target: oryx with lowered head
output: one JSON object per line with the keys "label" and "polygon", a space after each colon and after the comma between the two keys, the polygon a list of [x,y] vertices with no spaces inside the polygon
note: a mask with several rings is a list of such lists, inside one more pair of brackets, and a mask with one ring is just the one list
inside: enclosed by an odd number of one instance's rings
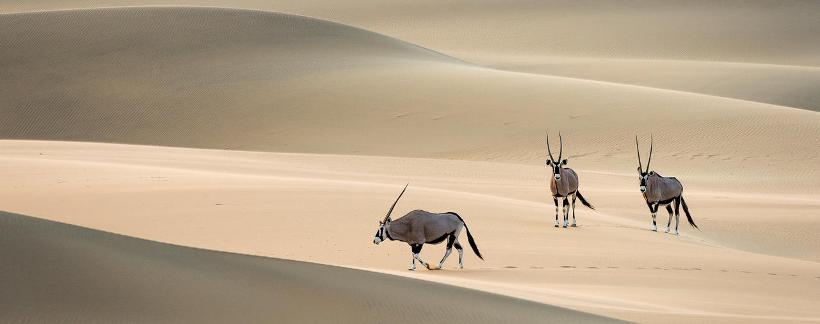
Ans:
{"label": "oryx with lowered head", "polygon": [[640,190],[644,198],[651,213],[652,219],[652,231],[657,231],[656,216],[659,208],[664,206],[668,212],[669,218],[665,232],[669,234],[673,215],[673,204],[676,224],[674,234],[678,236],[679,214],[679,208],[682,206],[690,225],[695,228],[698,228],[691,216],[686,203],[682,195],[683,187],[680,181],[674,177],[664,177],[649,169],[653,152],[653,139],[650,140],[650,149],[649,156],[645,170],[642,165],[638,140],[636,135],[636,147],[639,165],[637,169],[639,176],[640,186]]}
{"label": "oryx with lowered head", "polygon": [[399,200],[407,189],[407,184],[387,212],[383,221],[379,221],[380,225],[372,242],[377,245],[386,239],[407,242],[411,246],[412,260],[409,270],[416,270],[416,260],[429,270],[433,270],[428,263],[422,260],[419,254],[424,244],[438,244],[446,240],[446,251],[436,269],[441,269],[451,252],[453,246],[457,249],[459,256],[459,269],[463,269],[463,248],[458,240],[462,228],[466,231],[468,242],[475,254],[483,260],[482,256],[464,220],[457,214],[453,212],[441,213],[432,213],[421,210],[415,210],[395,220],[391,220],[391,213]]}
{"label": "oryx with lowered head", "polygon": [[565,167],[569,161],[562,158],[563,150],[563,140],[559,131],[560,148],[558,160],[556,160],[551,152],[548,132],[546,135],[546,142],[549,156],[545,163],[552,169],[550,180],[550,187],[555,205],[556,216],[555,221],[555,227],[559,227],[559,199],[563,208],[563,227],[568,228],[570,208],[572,212],[572,228],[577,226],[575,214],[576,198],[580,199],[581,203],[587,207],[594,210],[594,208],[582,195],[578,190],[579,182],[576,172],[570,168]]}

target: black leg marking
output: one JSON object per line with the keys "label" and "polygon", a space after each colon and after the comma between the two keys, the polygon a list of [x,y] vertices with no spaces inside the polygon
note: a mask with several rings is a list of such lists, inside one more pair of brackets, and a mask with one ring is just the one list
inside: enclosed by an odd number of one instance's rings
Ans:
{"label": "black leg marking", "polygon": [[412,244],[411,247],[411,249],[414,254],[418,254],[421,252],[423,245],[424,244]]}
{"label": "black leg marking", "polygon": [[568,224],[569,212],[569,199],[568,197],[564,199],[563,200],[563,215],[564,213],[563,221],[564,219],[563,227],[566,228]]}
{"label": "black leg marking", "polygon": [[557,197],[553,197],[554,202],[555,206],[555,227],[558,227],[559,225],[559,206],[558,199]]}
{"label": "black leg marking", "polygon": [[454,242],[454,247],[458,250],[463,250],[463,247],[459,244],[461,243],[456,242],[455,244]]}

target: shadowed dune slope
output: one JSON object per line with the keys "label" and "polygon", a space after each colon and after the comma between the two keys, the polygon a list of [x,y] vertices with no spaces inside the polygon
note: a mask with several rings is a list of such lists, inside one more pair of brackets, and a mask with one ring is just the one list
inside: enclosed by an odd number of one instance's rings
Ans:
{"label": "shadowed dune slope", "polygon": [[252,322],[288,322],[403,323],[434,322],[459,323],[540,322],[547,321],[590,323],[618,322],[614,320],[542,304],[418,280],[337,267],[188,248],[149,241],[3,212],[0,216],[0,280],[5,284],[0,293],[0,321],[7,322]]}
{"label": "shadowed dune slope", "polygon": [[33,1],[0,0],[0,11],[8,12],[116,6],[175,5],[233,7],[292,13],[340,22],[385,34],[472,61],[522,55],[531,57],[566,56],[717,61],[820,66],[820,43],[816,40],[820,31],[820,3],[808,0],[761,1],[727,0],[722,1],[698,0],[685,2],[645,0],[596,1],[532,0],[502,1],[492,0],[455,0],[443,2],[436,0],[361,0],[341,1],[323,0],[311,1],[289,0],[279,1],[257,0],[40,0]]}
{"label": "shadowed dune slope", "polygon": [[741,180],[757,185],[771,179],[794,191],[818,182],[814,166],[820,159],[820,114],[794,109],[717,97],[625,85],[495,70],[473,66],[413,45],[354,28],[308,18],[255,11],[206,8],[121,8],[113,9],[59,11],[0,15],[0,39],[13,50],[0,52],[5,77],[0,79],[0,137],[9,138],[92,141],[273,151],[407,156],[527,162],[544,161],[543,129],[562,129],[570,142],[569,157],[584,157],[575,166],[622,172],[635,170],[633,135],[655,132],[657,161],[682,161],[673,170],[677,176],[723,173],[722,180]]}
{"label": "shadowed dune slope", "polygon": [[490,64],[498,68],[525,72],[636,85],[664,89],[668,89],[740,99],[816,111],[820,111],[820,68],[813,67],[723,62],[651,60],[627,60],[592,58],[548,58],[513,60],[502,63]]}

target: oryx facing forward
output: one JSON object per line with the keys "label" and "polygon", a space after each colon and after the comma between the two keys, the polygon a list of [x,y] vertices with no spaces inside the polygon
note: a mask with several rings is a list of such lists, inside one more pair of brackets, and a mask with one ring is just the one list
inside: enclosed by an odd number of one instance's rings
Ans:
{"label": "oryx facing forward", "polygon": [[556,216],[555,221],[555,227],[559,227],[559,200],[562,200],[563,210],[563,228],[568,227],[570,208],[572,211],[572,227],[576,227],[575,208],[576,198],[580,199],[581,203],[587,207],[594,210],[594,208],[582,195],[578,190],[579,183],[577,175],[574,170],[564,167],[568,161],[567,159],[562,159],[563,147],[562,137],[559,131],[560,150],[558,160],[555,160],[551,152],[548,132],[546,135],[546,140],[549,157],[545,163],[552,168],[552,177],[550,177],[550,187],[555,205]]}
{"label": "oryx facing forward", "polygon": [[438,244],[446,240],[447,242],[445,254],[439,263],[437,269],[441,269],[445,261],[451,253],[452,247],[456,248],[459,254],[459,269],[463,269],[463,249],[458,240],[460,232],[464,227],[470,245],[474,253],[483,260],[478,248],[464,220],[457,214],[453,212],[441,213],[432,213],[421,210],[415,210],[396,220],[391,220],[391,213],[408,186],[405,187],[388,211],[386,216],[377,230],[373,243],[378,244],[387,239],[405,242],[411,246],[412,258],[410,270],[416,270],[416,259],[429,270],[433,270],[428,263],[422,260],[419,255],[424,244]]}
{"label": "oryx facing forward", "polygon": [[690,214],[686,203],[682,195],[683,187],[680,181],[673,177],[664,177],[655,172],[650,170],[650,166],[653,148],[653,140],[651,137],[649,156],[645,170],[642,165],[637,135],[636,137],[636,147],[639,165],[637,169],[639,175],[640,185],[640,189],[650,211],[652,218],[652,230],[657,232],[656,217],[659,207],[665,206],[669,214],[669,218],[665,232],[669,234],[673,212],[673,208],[670,204],[674,204],[674,213],[676,224],[674,234],[678,236],[679,214],[679,208],[682,205],[688,221],[691,226],[698,228],[694,222]]}

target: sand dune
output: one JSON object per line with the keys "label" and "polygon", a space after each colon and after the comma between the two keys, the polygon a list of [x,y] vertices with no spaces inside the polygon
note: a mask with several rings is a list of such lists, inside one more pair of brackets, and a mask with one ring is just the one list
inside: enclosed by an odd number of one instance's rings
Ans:
{"label": "sand dune", "polygon": [[514,2],[486,0],[477,1],[461,0],[442,2],[434,0],[410,1],[401,0],[387,1],[369,0],[335,1],[197,0],[70,0],[62,1],[46,0],[28,1],[0,0],[0,10],[7,12],[117,6],[160,5],[192,5],[256,9],[305,15],[352,25],[385,34],[468,60],[485,61],[517,55],[537,57],[558,56],[694,60],[819,66],[820,45],[816,40],[820,27],[817,2],[797,0],[781,1],[716,1],[702,0],[683,3],[672,1],[543,1],[523,0]]}
{"label": "sand dune", "polygon": [[820,110],[820,68],[812,67],[722,62],[652,60],[626,60],[591,58],[553,58],[537,58],[532,62],[528,62],[526,57],[520,61],[513,58],[504,62],[499,62],[497,68],[526,72],[636,85],[712,95],[817,111]]}
{"label": "sand dune", "polygon": [[[170,246],[7,214],[0,215],[0,280],[19,284],[0,293],[0,319],[27,320],[266,321],[272,316],[358,321],[367,316],[399,311],[404,319],[438,321],[507,321],[513,314],[534,321],[545,316],[571,321],[600,319],[562,309],[429,283],[435,281],[627,320],[646,322],[817,322],[820,281],[820,203],[820,103],[819,6],[813,1],[744,2],[738,1],[659,2],[537,1],[390,1],[132,0],[0,1],[0,138],[0,146],[3,210],[151,240],[199,248],[357,268],[425,280],[409,281],[373,273]],[[395,242],[376,247],[370,243],[376,224],[399,187],[408,181],[413,184],[396,213],[418,208],[463,214],[488,261],[468,256],[465,271],[405,272],[409,249]],[[636,189],[634,135],[655,138],[654,170],[680,178],[700,232],[686,227],[679,238],[648,231],[649,217]],[[599,210],[579,210],[579,229],[552,229],[553,210],[544,181],[545,129],[564,133],[570,165],[580,172],[583,192]],[[374,287],[373,282],[416,292],[402,298]],[[441,247],[425,247],[423,258],[440,258]],[[292,303],[278,303],[282,289],[292,295]],[[210,7],[98,7],[166,5]],[[130,143],[145,146],[64,141]]]}
{"label": "sand dune", "polygon": [[[648,231],[649,217],[637,191],[634,176],[579,169],[584,193],[599,211],[578,210],[580,228],[569,230],[552,228],[553,211],[544,183],[544,170],[542,166],[429,159],[245,152],[81,143],[2,141],[0,169],[9,186],[0,189],[7,210],[158,241],[210,249],[352,267],[459,285],[617,318],[643,322],[687,322],[698,321],[737,323],[784,321],[810,322],[820,319],[816,306],[820,288],[816,215],[820,210],[817,194],[796,196],[736,188],[729,192],[712,189],[709,183],[687,178],[687,200],[702,231],[683,226],[680,238]],[[409,247],[392,241],[376,247],[371,241],[378,222],[403,183],[412,184],[396,211],[397,215],[419,208],[435,211],[457,211],[466,218],[486,261],[467,253],[463,272],[453,270],[456,260],[451,258],[443,271],[410,273],[404,270],[409,263]],[[421,252],[424,259],[438,261],[443,252],[441,246],[428,246]]]}
{"label": "sand dune", "polygon": [[570,157],[589,156],[575,164],[604,171],[629,172],[634,169],[633,134],[656,133],[659,160],[684,159],[688,161],[660,171],[692,176],[722,175],[720,180],[759,185],[763,178],[778,189],[800,193],[818,181],[815,165],[820,158],[820,117],[816,113],[738,100],[641,87],[503,71],[474,66],[390,38],[313,19],[253,11],[195,8],[127,8],[2,15],[4,43],[15,44],[14,50],[0,53],[8,75],[2,83],[0,135],[9,138],[95,141],[252,150],[431,157],[534,163],[543,159],[543,130],[563,130],[570,140]]}
{"label": "sand dune", "polygon": [[[613,320],[547,305],[413,279],[395,278],[382,274],[300,262],[248,256],[162,244],[24,216],[0,212],[0,227],[3,233],[0,237],[0,280],[5,283],[0,293],[0,319],[4,322],[147,322],[160,323],[199,322],[214,323],[237,322],[275,322],[416,323],[420,322],[487,323],[509,322],[541,323],[544,319],[585,323],[618,322]],[[507,312],[494,311],[501,307],[511,311]]]}

